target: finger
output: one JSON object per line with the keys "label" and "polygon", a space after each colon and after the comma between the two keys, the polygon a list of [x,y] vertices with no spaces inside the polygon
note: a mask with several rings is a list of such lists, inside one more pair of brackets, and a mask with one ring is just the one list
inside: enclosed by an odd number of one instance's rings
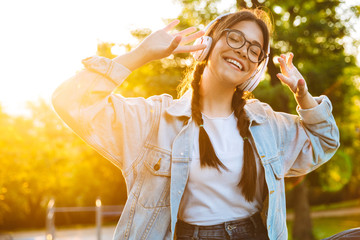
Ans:
{"label": "finger", "polygon": [[282,73],[286,75],[289,75],[289,70],[283,57],[279,57],[281,58],[278,58],[279,64],[280,62],[280,68]]}
{"label": "finger", "polygon": [[180,23],[180,20],[177,19],[173,21],[163,28],[163,30],[167,31],[165,32],[172,30],[176,25]]}
{"label": "finger", "polygon": [[300,98],[306,95],[307,93],[306,83],[304,79],[299,79],[297,85],[296,93],[297,97],[301,97]]}
{"label": "finger", "polygon": [[192,52],[205,49],[208,46],[205,44],[200,44],[198,45],[192,45],[180,46],[176,49],[175,49],[174,53],[183,53]]}
{"label": "finger", "polygon": [[178,35],[185,36],[196,31],[196,28],[194,27],[190,27],[177,33],[174,35]]}
{"label": "finger", "polygon": [[296,84],[295,86],[292,80],[284,75],[280,73],[279,72],[276,76],[285,84],[291,89],[291,92],[292,90],[294,94],[295,92],[296,94],[297,88]]}
{"label": "finger", "polygon": [[172,40],[168,49],[171,53],[178,47],[182,39],[182,36],[175,36],[173,40]]}
{"label": "finger", "polygon": [[182,43],[182,44],[186,44],[191,42],[200,37],[204,35],[206,33],[203,31],[199,31],[195,33],[183,38]]}
{"label": "finger", "polygon": [[284,74],[278,73],[276,76],[283,82],[288,85],[291,83],[291,82],[290,78],[286,77]]}
{"label": "finger", "polygon": [[289,55],[288,61],[287,59],[287,63],[288,67],[292,67],[293,65],[292,61],[294,56],[294,55],[295,54],[291,53]]}

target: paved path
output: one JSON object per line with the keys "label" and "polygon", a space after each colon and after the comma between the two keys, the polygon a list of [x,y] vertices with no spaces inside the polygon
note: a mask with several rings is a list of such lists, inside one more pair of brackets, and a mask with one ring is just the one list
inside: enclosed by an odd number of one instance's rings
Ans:
{"label": "paved path", "polygon": [[[56,240],[96,240],[96,228],[95,227],[91,228],[71,229],[62,230],[56,229]],[[0,240],[46,240],[45,235],[45,230],[41,231],[31,231],[11,233],[7,235],[0,235]],[[311,214],[311,218],[330,217],[345,216],[356,215],[360,215],[360,208],[349,208],[345,209],[327,210],[313,212]],[[102,240],[108,240],[112,238],[113,233],[115,229],[115,226],[108,226],[102,228]],[[292,220],[294,217],[292,213],[288,213],[287,218],[288,220]]]}
{"label": "paved path", "polygon": [[[71,229],[61,230],[56,230],[56,240],[96,240],[96,227],[92,228]],[[28,231],[26,232],[21,232],[11,233],[7,236],[0,236],[0,240],[46,240],[45,235],[45,231]],[[102,228],[102,240],[107,240],[111,239],[116,226],[108,226]]]}

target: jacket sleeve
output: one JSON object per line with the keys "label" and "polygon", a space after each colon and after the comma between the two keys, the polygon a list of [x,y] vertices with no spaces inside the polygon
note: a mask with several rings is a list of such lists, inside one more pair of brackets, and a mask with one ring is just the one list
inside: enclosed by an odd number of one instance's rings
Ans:
{"label": "jacket sleeve", "polygon": [[297,110],[299,116],[282,113],[275,113],[278,129],[276,130],[280,133],[281,145],[280,149],[283,163],[284,171],[286,177],[294,177],[306,174],[314,170],[327,161],[333,156],[340,145],[339,140],[339,131],[332,113],[332,106],[330,100],[325,96],[322,96],[315,98],[319,105],[310,109],[301,109],[298,105]]}
{"label": "jacket sleeve", "polygon": [[138,98],[125,98],[118,94],[113,93],[114,89],[123,82],[126,77],[130,74],[130,70],[119,64],[109,59],[96,56],[83,60],[86,69],[82,70],[57,88],[52,97],[52,103],[55,110],[62,120],[80,137],[102,155],[121,169],[126,172],[137,159],[149,134],[154,118],[153,114],[155,106],[155,102],[150,99]]}

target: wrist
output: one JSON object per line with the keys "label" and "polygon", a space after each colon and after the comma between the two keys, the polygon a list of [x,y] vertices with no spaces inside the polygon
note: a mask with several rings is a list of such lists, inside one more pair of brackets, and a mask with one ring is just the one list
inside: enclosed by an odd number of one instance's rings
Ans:
{"label": "wrist", "polygon": [[151,53],[150,53],[148,48],[142,44],[141,44],[136,47],[136,48],[131,51],[135,55],[139,62],[143,62],[141,63],[145,64],[154,60],[154,59],[151,58],[153,57]]}
{"label": "wrist", "polygon": [[308,109],[313,108],[317,106],[318,106],[318,104],[317,102],[308,91],[306,94],[301,96],[295,95],[296,100],[301,109]]}
{"label": "wrist", "polygon": [[121,64],[127,68],[131,71],[133,71],[138,68],[150,61],[151,60],[146,57],[146,53],[140,48],[138,47],[123,55],[120,55],[112,60],[120,64]]}

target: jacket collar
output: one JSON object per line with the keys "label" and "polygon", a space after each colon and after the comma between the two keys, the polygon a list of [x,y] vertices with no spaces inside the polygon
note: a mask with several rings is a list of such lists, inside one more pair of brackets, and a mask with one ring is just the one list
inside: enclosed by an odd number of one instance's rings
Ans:
{"label": "jacket collar", "polygon": [[251,100],[247,100],[247,102],[245,106],[244,107],[246,114],[249,118],[250,122],[254,121],[255,122],[259,124],[264,123],[268,118],[262,103],[257,99],[249,99]]}
{"label": "jacket collar", "polygon": [[176,117],[186,116],[186,117],[190,118],[191,116],[191,106],[192,90],[187,90],[184,95],[179,99],[174,100],[174,103],[167,108],[166,111],[169,115]]}
{"label": "jacket collar", "polygon": [[[166,112],[170,115],[176,117],[186,117],[190,118],[191,116],[191,106],[192,90],[188,90],[180,99],[176,99],[172,105],[166,109]],[[260,124],[261,123],[265,122],[267,119],[267,115],[265,111],[263,106],[259,100],[255,99],[249,99],[251,100],[247,100],[247,102],[244,108],[245,108],[246,113],[251,123],[253,121]]]}

